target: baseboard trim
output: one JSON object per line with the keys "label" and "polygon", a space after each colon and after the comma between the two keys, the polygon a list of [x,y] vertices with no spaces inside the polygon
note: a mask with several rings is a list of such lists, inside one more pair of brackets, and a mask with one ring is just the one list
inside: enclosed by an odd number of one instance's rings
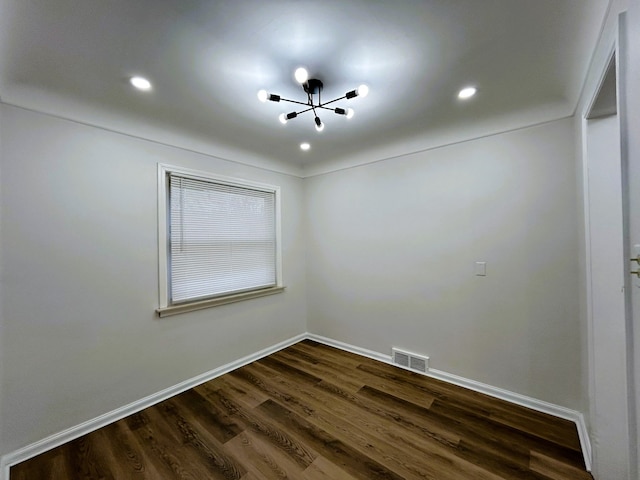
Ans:
{"label": "baseboard trim", "polygon": [[[283,349],[300,341],[307,339],[395,366],[401,368],[392,362],[391,356],[311,333],[304,333],[289,339],[185,381],[122,407],[43,439],[4,456],[0,460],[0,480],[9,480],[10,467],[105,426],[142,410],[231,371]],[[576,425],[587,470],[592,471],[592,454],[591,445],[584,417],[580,412],[462,377],[434,369],[429,369],[425,375],[512,403],[574,422]]]}
{"label": "baseboard trim", "polygon": [[345,343],[315,334],[308,333],[306,336],[307,339],[343,350],[352,353],[387,363],[391,363],[391,356]]}
{"label": "baseboard trim", "polygon": [[[590,439],[583,414],[577,411],[489,385],[435,369],[429,368],[426,373],[411,370],[416,373],[424,375],[484,394],[543,413],[574,422],[576,426],[587,471],[592,471],[592,455]],[[392,355],[387,355],[328,338],[313,334],[308,334],[307,338],[323,344],[356,354],[384,362],[399,368],[401,367],[392,362]]]}
{"label": "baseboard trim", "polygon": [[52,435],[4,456],[0,460],[0,480],[9,480],[10,467],[34,457],[49,450],[87,434],[174,396],[201,384],[276,352],[307,338],[307,334],[300,334],[289,339],[202,374],[109,412],[58,433]]}

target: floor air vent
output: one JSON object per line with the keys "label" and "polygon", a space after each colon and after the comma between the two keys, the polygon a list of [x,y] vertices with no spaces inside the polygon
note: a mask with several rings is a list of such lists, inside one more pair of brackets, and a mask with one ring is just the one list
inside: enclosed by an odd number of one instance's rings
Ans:
{"label": "floor air vent", "polygon": [[429,357],[419,355],[393,348],[392,347],[393,359],[393,363],[406,368],[423,373],[426,373],[428,369],[428,363]]}

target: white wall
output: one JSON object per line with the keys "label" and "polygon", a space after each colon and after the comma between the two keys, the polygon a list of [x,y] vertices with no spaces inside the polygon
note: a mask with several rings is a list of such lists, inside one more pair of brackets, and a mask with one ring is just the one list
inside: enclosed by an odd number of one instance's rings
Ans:
{"label": "white wall", "polygon": [[[0,104],[1,235],[0,240],[1,333],[0,455],[4,454],[298,334],[306,331],[305,274],[305,247],[301,231],[303,180],[11,107]],[[282,186],[283,279],[288,289],[282,294],[161,319],[153,311],[158,305],[157,162],[167,163]]]}
{"label": "white wall", "polygon": [[[571,118],[311,178],[306,181],[307,223],[307,278],[309,331],[386,354],[394,346],[429,355],[433,368],[571,408],[583,407],[582,334],[579,311],[577,251],[578,240],[574,126]],[[487,261],[487,277],[474,276],[475,261]]]}
{"label": "white wall", "polygon": [[[291,177],[11,107],[0,105],[0,219],[0,292],[4,297],[1,310],[0,454],[4,454],[307,330],[386,354],[393,345],[429,355],[434,368],[571,408],[582,408],[581,338],[578,309],[576,201],[573,124],[571,118],[307,179]],[[163,319],[157,319],[157,258],[156,163],[168,163],[282,186],[285,294]],[[487,277],[473,276],[474,261],[487,261]]]}

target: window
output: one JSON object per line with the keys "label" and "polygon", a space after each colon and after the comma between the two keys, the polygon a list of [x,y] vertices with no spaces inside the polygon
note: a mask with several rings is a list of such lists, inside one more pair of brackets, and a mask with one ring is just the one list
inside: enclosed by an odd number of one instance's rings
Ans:
{"label": "window", "polygon": [[160,307],[157,312],[163,316],[281,292],[279,240],[279,188],[236,179],[227,178],[165,165],[159,165]]}

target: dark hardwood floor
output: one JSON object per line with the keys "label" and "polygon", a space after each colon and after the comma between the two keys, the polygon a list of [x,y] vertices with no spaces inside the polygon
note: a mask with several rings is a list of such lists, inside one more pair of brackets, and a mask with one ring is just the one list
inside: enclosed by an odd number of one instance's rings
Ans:
{"label": "dark hardwood floor", "polygon": [[311,341],[303,341],[11,468],[11,480],[112,479],[224,479],[228,480],[303,479],[371,480],[376,479],[570,480],[593,479],[585,470],[575,424]]}

